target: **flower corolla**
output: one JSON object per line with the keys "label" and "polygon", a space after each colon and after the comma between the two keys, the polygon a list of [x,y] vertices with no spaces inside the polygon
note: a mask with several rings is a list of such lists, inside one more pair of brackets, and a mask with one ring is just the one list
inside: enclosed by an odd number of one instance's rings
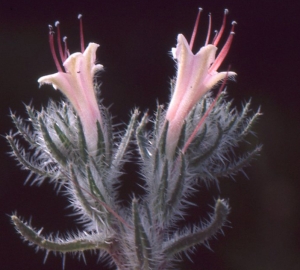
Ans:
{"label": "flower corolla", "polygon": [[[38,79],[39,84],[51,84],[55,89],[59,89],[68,99],[74,108],[81,121],[85,137],[87,142],[88,150],[95,151],[97,146],[97,139],[98,135],[97,130],[97,121],[103,130],[103,123],[94,87],[94,76],[96,72],[102,70],[103,66],[99,64],[95,64],[96,56],[96,51],[99,45],[95,43],[90,43],[84,51],[80,53],[78,52],[67,56],[66,42],[65,45],[65,53],[62,52],[60,41],[58,41],[59,50],[64,70],[60,66],[54,49],[53,38],[53,31],[50,29],[49,37],[51,50],[58,70],[58,72],[53,74],[44,76]],[[83,51],[83,34],[81,33],[82,46],[81,47]],[[58,38],[60,38],[59,27],[58,29]]]}
{"label": "flower corolla", "polygon": [[199,21],[201,9],[199,11],[190,45],[182,34],[177,35],[177,47],[172,49],[173,58],[177,61],[177,71],[175,87],[166,115],[166,119],[169,123],[167,138],[167,151],[170,158],[173,156],[180,134],[184,121],[191,110],[199,101],[203,96],[221,81],[227,78],[233,77],[237,74],[231,71],[223,72],[217,72],[217,70],[228,53],[232,40],[235,22],[233,22],[231,32],[225,44],[216,58],[217,46],[225,27],[227,10],[225,10],[222,27],[213,40],[212,44],[208,44],[210,34],[211,20],[210,21],[208,33],[205,46],[201,47],[199,51],[195,54],[192,51],[194,39]]}

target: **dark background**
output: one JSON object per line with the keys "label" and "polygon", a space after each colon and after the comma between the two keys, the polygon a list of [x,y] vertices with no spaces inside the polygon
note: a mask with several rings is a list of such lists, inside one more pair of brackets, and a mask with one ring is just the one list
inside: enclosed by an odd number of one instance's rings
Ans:
{"label": "dark background", "polygon": [[[196,222],[201,214],[202,220],[208,217],[209,207],[218,196],[229,198],[232,209],[229,218],[230,226],[224,229],[225,236],[220,235],[209,243],[212,251],[203,246],[199,247],[191,257],[193,264],[185,255],[182,269],[220,270],[224,269],[237,270],[265,270],[300,269],[299,187],[300,147],[299,58],[300,37],[299,6],[293,5],[298,1],[270,1],[264,0],[242,1],[198,1],[186,0],[170,1],[166,0],[138,1],[0,1],[0,100],[1,134],[7,134],[13,126],[8,116],[10,109],[25,117],[23,104],[33,103],[36,109],[47,104],[49,98],[59,99],[61,95],[50,87],[38,88],[37,78],[56,71],[48,46],[47,25],[59,19],[63,35],[67,35],[70,52],[79,51],[78,13],[83,13],[85,38],[86,42],[93,41],[101,44],[96,57],[106,70],[101,76],[104,105],[113,104],[112,111],[116,122],[129,120],[129,110],[137,106],[144,112],[147,108],[154,111],[157,98],[162,103],[167,103],[169,94],[169,80],[175,73],[174,63],[168,53],[175,44],[177,34],[182,33],[190,37],[199,5],[204,9],[195,47],[199,48],[204,42],[207,26],[207,13],[212,12],[213,29],[218,29],[221,23],[224,7],[229,9],[229,21],[237,20],[236,34],[230,53],[220,70],[226,70],[229,64],[238,74],[237,83],[229,82],[229,97],[235,99],[235,104],[240,108],[243,103],[251,98],[253,111],[261,105],[263,115],[254,130],[258,136],[248,139],[254,145],[260,143],[264,145],[261,155],[246,170],[249,180],[241,173],[234,179],[220,179],[220,192],[214,187],[207,188],[202,183],[200,191],[194,199],[201,207],[193,209],[189,222]],[[44,234],[76,230],[65,198],[57,194],[49,184],[45,183],[40,187],[23,184],[28,174],[16,167],[16,162],[7,155],[9,149],[4,138],[0,138],[1,151],[0,164],[1,175],[0,188],[0,269],[61,269],[61,258],[50,253],[47,262],[43,265],[44,252],[40,251],[36,254],[33,248],[24,243],[15,232],[8,215],[15,211],[27,220],[32,217],[32,225],[38,228],[44,227]],[[68,255],[65,269],[106,269],[101,263],[97,263],[97,256],[86,253],[87,265]],[[123,184],[133,188],[135,176],[126,176]],[[227,24],[226,35],[230,30]]]}

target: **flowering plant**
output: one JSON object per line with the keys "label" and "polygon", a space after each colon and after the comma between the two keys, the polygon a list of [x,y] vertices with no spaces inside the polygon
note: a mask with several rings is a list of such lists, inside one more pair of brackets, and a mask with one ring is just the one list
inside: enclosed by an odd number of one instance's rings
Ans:
{"label": "flowering plant", "polygon": [[[238,112],[225,98],[225,86],[227,81],[236,75],[233,71],[217,72],[228,52],[234,35],[234,21],[228,38],[220,52],[216,55],[218,45],[225,29],[227,10],[225,10],[223,24],[211,42],[211,17],[209,17],[209,28],[205,44],[195,55],[192,51],[200,16],[201,8],[197,17],[192,37],[189,44],[183,34],[178,35],[176,48],[171,49],[177,65],[177,74],[172,86],[170,102],[166,111],[159,105],[153,118],[146,112],[141,118],[139,110],[134,110],[128,125],[121,135],[115,131],[108,109],[101,104],[98,97],[98,88],[94,79],[95,74],[103,69],[102,65],[95,63],[98,44],[90,43],[85,50],[80,14],[81,53],[69,53],[65,37],[61,43],[59,21],[55,25],[57,30],[57,50],[54,42],[54,32],[50,26],[49,41],[51,50],[58,72],[54,74],[41,77],[38,81],[41,84],[51,84],[66,96],[66,100],[58,104],[52,101],[40,111],[35,110],[30,106],[26,106],[29,123],[11,113],[11,117],[18,131],[6,136],[11,148],[11,153],[25,170],[30,170],[29,178],[35,183],[50,181],[65,191],[76,214],[84,227],[83,231],[58,237],[46,236],[16,215],[11,216],[13,224],[25,240],[40,249],[65,254],[71,252],[84,256],[84,250],[94,250],[110,258],[112,263],[120,270],[131,269],[175,269],[179,254],[191,250],[197,245],[205,242],[221,230],[226,221],[229,210],[229,204],[223,199],[217,199],[210,221],[204,224],[178,228],[179,221],[183,221],[190,202],[190,198],[200,181],[216,181],[220,177],[233,175],[244,167],[260,150],[259,145],[251,152],[239,157],[231,156],[239,142],[244,140],[260,113],[249,116],[250,101],[245,105],[242,112]],[[140,157],[140,170],[144,183],[145,195],[132,195],[131,207],[126,207],[120,203],[119,184],[125,162],[130,162],[133,144],[138,150]],[[29,144],[28,151],[18,142],[19,136]],[[214,99],[211,90],[220,83],[218,94]],[[149,122],[153,124],[152,130],[147,130]],[[62,65],[57,57],[58,50]]]}

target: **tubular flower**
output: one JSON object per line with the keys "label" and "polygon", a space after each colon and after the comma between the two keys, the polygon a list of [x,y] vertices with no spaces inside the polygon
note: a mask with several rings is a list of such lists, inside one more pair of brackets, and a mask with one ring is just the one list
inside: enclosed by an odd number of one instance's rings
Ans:
{"label": "tubular flower", "polygon": [[216,58],[217,46],[219,41],[223,33],[225,27],[227,10],[224,13],[223,23],[219,33],[217,33],[212,43],[208,44],[210,35],[211,23],[211,16],[209,22],[209,28],[205,45],[194,55],[192,51],[193,44],[200,17],[201,10],[200,8],[190,43],[190,45],[182,34],[178,35],[176,48],[172,49],[173,58],[177,61],[177,73],[175,87],[166,115],[166,120],[169,121],[169,125],[167,137],[167,150],[169,157],[173,156],[179,137],[183,123],[188,114],[191,110],[202,97],[222,80],[236,75],[236,73],[231,71],[225,72],[216,72],[226,56],[229,50],[232,41],[235,22],[232,23],[232,28],[229,36],[225,44]]}
{"label": "tubular flower", "polygon": [[82,28],[82,22],[81,25],[81,53],[78,52],[68,55],[68,50],[66,46],[66,41],[64,38],[65,46],[65,52],[63,52],[60,40],[59,23],[57,21],[58,46],[60,57],[63,63],[63,69],[60,65],[55,52],[53,38],[53,32],[50,26],[49,41],[51,50],[58,72],[53,74],[44,76],[38,79],[39,84],[51,84],[55,89],[59,89],[68,99],[74,108],[82,123],[83,128],[89,151],[96,151],[97,137],[97,122],[99,122],[103,131],[103,123],[96,96],[93,79],[96,72],[102,70],[103,66],[99,64],[95,64],[96,56],[96,51],[99,45],[95,43],[90,43],[84,51]]}

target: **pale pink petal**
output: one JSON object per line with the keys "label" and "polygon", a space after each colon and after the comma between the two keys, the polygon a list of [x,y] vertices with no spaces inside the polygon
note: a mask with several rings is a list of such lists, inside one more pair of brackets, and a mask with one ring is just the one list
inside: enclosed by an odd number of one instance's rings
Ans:
{"label": "pale pink petal", "polygon": [[194,55],[193,55],[185,38],[182,34],[179,34],[177,39],[178,41],[176,49],[173,52],[174,57],[177,61],[178,68],[177,69],[177,75],[176,84],[172,98],[169,107],[166,118],[170,121],[174,118],[175,115],[180,102],[184,94],[190,78],[189,74],[190,68],[192,65]]}
{"label": "pale pink petal", "polygon": [[228,72],[221,72],[217,73],[217,72],[213,75],[208,75],[205,81],[204,82],[204,87],[208,89],[211,89],[221,81],[226,78],[232,78],[236,76],[237,74],[234,72],[230,71]]}

